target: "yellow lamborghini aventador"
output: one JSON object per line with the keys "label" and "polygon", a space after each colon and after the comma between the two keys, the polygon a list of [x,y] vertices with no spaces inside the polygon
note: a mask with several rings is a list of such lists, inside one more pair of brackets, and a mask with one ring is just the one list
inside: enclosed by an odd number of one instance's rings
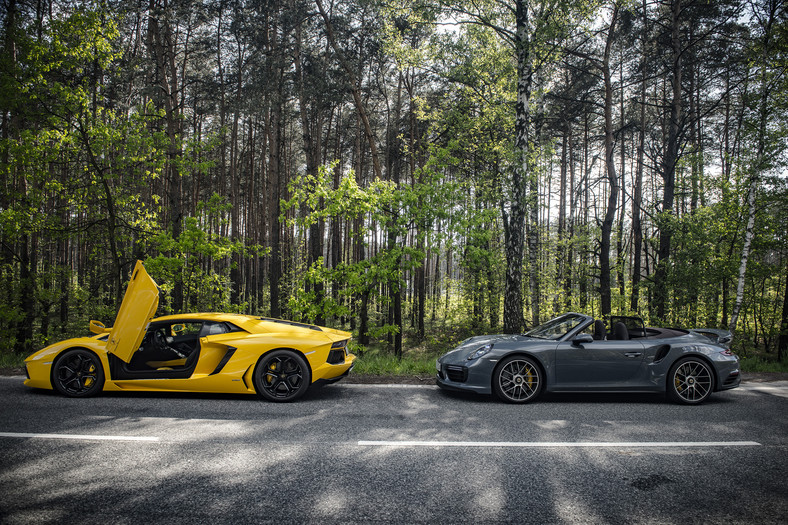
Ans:
{"label": "yellow lamborghini aventador", "polygon": [[67,396],[84,397],[103,391],[165,391],[227,393],[255,393],[270,401],[292,401],[302,397],[312,383],[338,381],[351,371],[356,357],[346,350],[351,333],[328,328],[282,320],[235,314],[211,313],[173,315],[152,319],[159,303],[159,289],[139,260],[135,267],[113,327],[108,328],[98,321],[90,321],[90,328],[94,336],[70,339],[46,347],[26,359],[27,386],[55,390]]}

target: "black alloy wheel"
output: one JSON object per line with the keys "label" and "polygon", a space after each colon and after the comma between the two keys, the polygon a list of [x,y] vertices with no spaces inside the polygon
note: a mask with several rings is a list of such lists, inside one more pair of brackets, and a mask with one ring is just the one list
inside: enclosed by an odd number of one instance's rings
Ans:
{"label": "black alloy wheel", "polygon": [[257,393],[267,400],[279,402],[287,402],[296,400],[304,395],[311,382],[311,371],[307,362],[300,354],[289,350],[276,350],[263,355],[260,359],[254,373],[254,383]]}
{"label": "black alloy wheel", "polygon": [[537,398],[543,387],[543,382],[541,370],[537,364],[531,358],[523,356],[511,356],[501,361],[493,373],[493,389],[496,395],[504,401],[511,403],[527,403]]}
{"label": "black alloy wheel", "polygon": [[54,363],[52,374],[52,383],[55,390],[68,397],[87,397],[95,395],[102,390],[104,382],[104,372],[100,361],[96,354],[84,349],[73,349],[62,354]]}
{"label": "black alloy wheel", "polygon": [[668,383],[667,388],[669,397],[675,402],[683,404],[699,404],[706,400],[713,393],[714,383],[712,369],[705,361],[699,358],[690,357],[679,360],[671,367],[668,377]]}

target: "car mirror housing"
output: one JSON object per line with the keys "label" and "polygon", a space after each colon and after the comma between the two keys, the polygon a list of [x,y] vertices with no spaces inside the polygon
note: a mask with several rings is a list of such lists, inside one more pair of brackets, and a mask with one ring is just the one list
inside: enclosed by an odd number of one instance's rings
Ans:
{"label": "car mirror housing", "polygon": [[584,344],[593,343],[593,337],[588,334],[581,334],[572,339],[572,344],[575,346],[581,346]]}
{"label": "car mirror housing", "polygon": [[105,326],[102,322],[95,320],[90,320],[89,325],[90,331],[95,334],[102,334],[110,332],[111,329],[105,327]]}

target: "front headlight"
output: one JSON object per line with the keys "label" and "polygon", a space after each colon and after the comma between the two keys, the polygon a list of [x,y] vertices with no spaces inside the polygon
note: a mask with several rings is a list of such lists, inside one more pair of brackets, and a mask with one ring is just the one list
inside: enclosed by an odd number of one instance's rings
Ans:
{"label": "front headlight", "polygon": [[477,359],[485,355],[491,351],[493,347],[493,344],[488,344],[479,348],[470,354],[467,358],[467,360],[472,360]]}

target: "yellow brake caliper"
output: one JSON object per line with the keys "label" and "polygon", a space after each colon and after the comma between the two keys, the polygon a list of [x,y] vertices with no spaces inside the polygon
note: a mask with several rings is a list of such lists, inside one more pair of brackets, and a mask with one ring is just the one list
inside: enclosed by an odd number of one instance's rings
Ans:
{"label": "yellow brake caliper", "polygon": [[275,362],[271,362],[268,368],[270,372],[266,375],[266,379],[268,383],[272,382],[276,375],[276,371],[277,367]]}

